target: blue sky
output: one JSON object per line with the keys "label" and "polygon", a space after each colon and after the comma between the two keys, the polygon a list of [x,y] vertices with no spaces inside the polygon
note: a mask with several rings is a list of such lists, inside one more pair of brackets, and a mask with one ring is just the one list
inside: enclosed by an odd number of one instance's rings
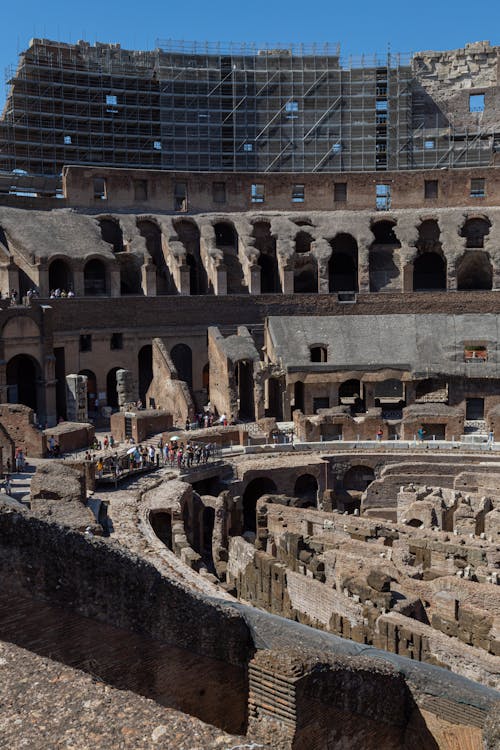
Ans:
{"label": "blue sky", "polygon": [[337,0],[254,0],[250,3],[224,0],[104,0],[25,0],[18,2],[3,0],[0,30],[0,101],[4,101],[3,70],[16,63],[18,52],[26,47],[31,37],[37,36],[66,41],[84,39],[88,41],[119,42],[125,47],[136,49],[152,49],[157,38],[167,39],[274,42],[279,41],[340,42],[343,54],[384,53],[390,45],[393,52],[408,52],[435,49],[448,49],[463,46],[467,41],[490,40],[492,44],[500,44],[500,3],[493,0],[437,0],[425,4],[407,0],[388,0],[384,2]]}

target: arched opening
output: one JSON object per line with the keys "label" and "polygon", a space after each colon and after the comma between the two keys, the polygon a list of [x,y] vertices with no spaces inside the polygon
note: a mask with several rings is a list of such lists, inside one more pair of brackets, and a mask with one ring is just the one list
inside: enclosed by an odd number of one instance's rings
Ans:
{"label": "arched opening", "polygon": [[491,223],[486,218],[472,218],[467,220],[466,220],[461,230],[461,236],[466,238],[466,248],[484,248],[484,238],[489,234]]}
{"label": "arched opening", "polygon": [[493,271],[489,256],[485,251],[478,251],[466,252],[460,259],[457,264],[457,290],[491,290],[493,285]]}
{"label": "arched opening", "polygon": [[248,289],[245,283],[242,269],[238,255],[238,238],[237,233],[233,225],[229,222],[218,222],[214,226],[217,247],[222,250],[227,274],[227,294],[240,294],[247,293]]}
{"label": "arched opening", "polygon": [[146,399],[148,390],[151,384],[153,377],[152,345],[145,345],[140,350],[138,354],[138,372],[139,376],[138,380],[139,390],[139,397],[143,404],[143,405],[148,406]]}
{"label": "arched opening", "polygon": [[415,518],[408,520],[405,525],[415,528],[424,528],[424,524],[420,519],[416,519]]}
{"label": "arched opening", "polygon": [[170,353],[172,361],[175,367],[180,380],[185,381],[192,390],[193,385],[192,352],[191,348],[187,345],[182,343],[178,343],[172,348]]}
{"label": "arched opening", "polygon": [[304,231],[297,232],[295,239],[295,252],[300,254],[302,253],[306,253],[311,251],[311,246],[313,241],[313,237],[309,233]]}
{"label": "arched opening", "polygon": [[281,285],[279,275],[279,271],[276,253],[276,240],[271,234],[270,223],[265,221],[256,221],[253,226],[253,235],[255,239],[255,246],[260,252],[258,263],[261,269],[261,293],[277,293],[281,292]]}
{"label": "arched opening", "polygon": [[110,370],[107,375],[106,381],[107,403],[108,406],[114,409],[118,409],[118,395],[116,373],[121,368],[115,367]]}
{"label": "arched opening", "polygon": [[211,567],[213,566],[212,550],[212,540],[215,521],[215,509],[209,506],[204,506],[202,513],[202,538],[200,548],[200,553],[207,564]]}
{"label": "arched opening", "polygon": [[370,291],[374,292],[400,290],[400,252],[401,245],[395,233],[395,222],[388,220],[374,222],[371,228],[374,238],[369,251],[369,263]]}
{"label": "arched opening", "polygon": [[416,402],[443,403],[448,403],[448,383],[443,379],[431,378],[429,379],[421,380],[416,384],[415,395]]}
{"label": "arched opening", "polygon": [[314,475],[307,473],[298,477],[295,483],[294,490],[294,496],[302,500],[301,507],[316,507],[317,500],[318,484],[316,477]]}
{"label": "arched opening", "polygon": [[101,236],[104,241],[112,245],[114,253],[124,252],[123,235],[120,223],[116,220],[108,218],[100,218],[99,223],[101,232]]}
{"label": "arched opening", "polygon": [[207,294],[209,285],[206,270],[202,262],[200,252],[200,233],[197,224],[193,221],[183,219],[174,222],[174,227],[186,251],[186,262],[189,268],[190,276],[190,295]]}
{"label": "arched opening", "polygon": [[328,356],[328,351],[326,345],[318,345],[310,347],[310,361],[313,362],[323,363],[327,362]]}
{"label": "arched opening", "polygon": [[258,500],[263,496],[267,494],[274,494],[278,491],[274,481],[266,477],[257,477],[249,482],[243,494],[243,531],[256,532],[256,505]]}
{"label": "arched opening", "polygon": [[165,511],[155,511],[150,514],[149,518],[151,526],[155,534],[161,542],[167,546],[172,551],[172,519],[170,513]]}
{"label": "arched opening", "polygon": [[141,260],[136,254],[123,253],[118,259],[120,271],[120,291],[122,295],[138,295],[142,293]]}
{"label": "arched opening", "polygon": [[339,234],[331,241],[332,253],[328,264],[329,280],[329,292],[352,291],[358,291],[358,249],[356,241],[350,234]]}
{"label": "arched opening", "polygon": [[98,396],[97,385],[97,381],[96,376],[94,372],[89,370],[82,370],[78,373],[87,377],[87,408],[89,416],[95,416],[95,401]]}
{"label": "arched opening", "polygon": [[219,247],[230,247],[237,248],[238,240],[236,229],[232,223],[223,221],[221,222],[217,222],[214,226],[216,241],[216,245]]}
{"label": "arched opening", "polygon": [[11,359],[7,364],[6,369],[6,381],[8,388],[8,402],[24,404],[37,412],[39,407],[37,390],[41,376],[41,369],[39,363],[31,356],[24,354],[18,354]]}
{"label": "arched opening", "polygon": [[447,286],[446,281],[446,261],[443,255],[440,239],[440,229],[437,221],[429,219],[424,221],[420,224],[417,245],[418,252],[413,267],[413,290],[418,291],[424,291],[445,290]]}
{"label": "arched opening", "polygon": [[285,389],[284,382],[284,378],[273,377],[267,381],[268,387],[268,408],[266,411],[266,416],[275,417],[277,421],[283,421],[283,394]]}
{"label": "arched opening", "polygon": [[415,258],[413,272],[413,287],[414,291],[423,291],[446,290],[446,262],[443,256],[433,252],[425,252]]}
{"label": "arched opening", "polygon": [[296,381],[294,385],[294,405],[293,410],[299,410],[303,413],[305,413],[304,394],[304,383],[301,381]]}
{"label": "arched opening", "polygon": [[68,291],[73,289],[73,275],[69,265],[67,262],[61,259],[55,259],[50,263],[49,270],[49,289],[54,290],[58,289]]}
{"label": "arched opening", "polygon": [[106,295],[107,291],[106,268],[104,263],[98,259],[91,259],[86,264],[84,270],[84,294],[88,296]]}
{"label": "arched opening", "polygon": [[365,410],[365,404],[363,394],[363,387],[359,379],[350,379],[340,384],[339,389],[339,405],[345,405],[350,406],[352,411],[359,412]]}
{"label": "arched opening", "polygon": [[167,294],[170,290],[170,273],[164,257],[162,245],[162,233],[160,228],[154,221],[145,219],[143,220],[138,220],[136,224],[140,234],[145,240],[146,248],[157,270],[156,279],[157,294]]}
{"label": "arched opening", "polygon": [[350,468],[345,474],[343,478],[342,484],[344,507],[351,512],[355,509],[360,509],[361,505],[361,497],[363,493],[375,478],[374,472],[372,468],[364,465],[358,465]]}
{"label": "arched opening", "polygon": [[239,408],[238,417],[241,419],[253,421],[255,417],[254,388],[253,367],[253,361],[240,361],[235,364],[234,376],[238,391]]}
{"label": "arched opening", "polygon": [[311,261],[300,267],[295,269],[294,274],[294,293],[318,293],[318,286],[317,267],[315,262],[311,260]]}
{"label": "arched opening", "polygon": [[405,405],[404,400],[404,387],[403,382],[397,379],[388,379],[375,383],[374,390],[375,406],[393,409],[400,409]]}

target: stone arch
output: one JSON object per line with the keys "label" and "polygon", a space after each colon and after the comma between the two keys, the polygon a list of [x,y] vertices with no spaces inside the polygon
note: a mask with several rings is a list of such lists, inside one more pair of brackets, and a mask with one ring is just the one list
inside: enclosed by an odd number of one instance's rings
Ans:
{"label": "stone arch", "polygon": [[486,217],[471,217],[465,221],[461,229],[460,236],[466,238],[466,248],[471,248],[475,249],[480,248],[484,248],[484,239],[489,233],[491,226],[490,220]]}
{"label": "stone arch", "polygon": [[201,259],[200,248],[200,232],[197,224],[193,220],[185,219],[174,220],[174,227],[176,232],[186,251],[186,262],[189,268],[190,278],[190,294],[195,295],[202,294],[206,294],[209,290],[208,278],[206,270]]}
{"label": "stone arch", "polygon": [[373,468],[365,465],[356,465],[349,468],[344,475],[342,483],[345,490],[350,491],[364,492],[369,485],[375,478],[375,474]]}
{"label": "stone arch", "polygon": [[375,292],[400,289],[400,252],[401,244],[395,233],[396,221],[386,219],[372,222],[371,228],[374,238],[369,250],[369,269],[370,291]]}
{"label": "stone arch", "polygon": [[173,346],[170,352],[170,355],[180,380],[185,381],[192,390],[193,385],[193,375],[192,352],[191,348],[186,344],[180,343]]}
{"label": "stone arch", "polygon": [[417,254],[413,266],[413,291],[424,291],[445,290],[447,286],[447,266],[440,240],[440,229],[437,219],[425,219],[419,226],[419,236],[417,242]]}
{"label": "stone arch", "polygon": [[103,241],[111,245],[114,253],[124,252],[123,234],[120,223],[117,219],[109,217],[103,217],[98,220]]}
{"label": "stone arch", "polygon": [[267,477],[256,477],[248,483],[243,494],[243,531],[256,532],[256,509],[257,501],[264,495],[277,493],[277,487],[273,480]]}
{"label": "stone arch", "polygon": [[110,369],[107,375],[106,379],[106,383],[107,405],[114,409],[118,409],[118,394],[116,374],[118,370],[123,369],[119,367],[115,367]]}
{"label": "stone arch", "polygon": [[253,222],[253,235],[255,242],[255,246],[259,251],[258,265],[261,267],[261,293],[277,293],[282,292],[276,250],[276,239],[272,236],[270,222],[262,220]]}
{"label": "stone arch", "polygon": [[332,251],[328,266],[329,278],[329,292],[352,291],[358,291],[358,248],[356,240],[350,234],[342,233],[336,236],[330,243]]}
{"label": "stone arch", "polygon": [[357,379],[350,379],[339,384],[339,405],[347,405],[356,411],[360,411],[364,410],[365,406],[363,395],[363,389],[361,381]]}
{"label": "stone arch", "polygon": [[313,238],[310,233],[303,231],[299,231],[295,237],[295,253],[301,254],[306,253],[311,251],[311,247],[313,240]]}
{"label": "stone arch", "polygon": [[42,370],[40,364],[33,356],[26,354],[17,354],[8,361],[6,367],[6,382],[8,389],[8,403],[19,403],[29,407],[38,413],[42,405],[39,391],[42,378]]}
{"label": "stone arch", "polygon": [[491,290],[493,286],[493,268],[488,253],[480,250],[475,250],[471,251],[466,251],[457,262],[456,270],[458,290]]}
{"label": "stone arch", "polygon": [[303,500],[302,507],[316,507],[317,502],[318,482],[315,476],[309,473],[298,476],[294,486],[294,496]]}
{"label": "stone arch", "polygon": [[145,240],[146,248],[156,269],[156,290],[158,295],[170,293],[170,273],[165,260],[162,243],[162,231],[158,224],[154,221],[150,219],[138,219],[136,225],[140,234]]}
{"label": "stone arch", "polygon": [[62,258],[56,258],[51,261],[49,267],[49,289],[54,290],[58,288],[66,291],[73,290],[73,275],[69,260]]}
{"label": "stone arch", "polygon": [[147,408],[146,395],[153,378],[153,368],[152,345],[148,345],[144,345],[139,351],[138,356],[138,375],[139,397],[143,404]]}
{"label": "stone arch", "polygon": [[108,289],[106,265],[100,258],[92,258],[86,262],[84,269],[84,294],[87,296],[97,296],[107,294]]}

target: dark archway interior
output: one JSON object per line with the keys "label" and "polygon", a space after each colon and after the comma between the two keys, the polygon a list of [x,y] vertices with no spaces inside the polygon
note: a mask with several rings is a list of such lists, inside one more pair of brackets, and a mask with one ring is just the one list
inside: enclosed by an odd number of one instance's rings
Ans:
{"label": "dark archway interior", "polygon": [[294,410],[299,410],[304,413],[305,409],[304,408],[304,383],[301,381],[296,381],[294,385]]}
{"label": "dark archway interior", "polygon": [[255,222],[253,226],[253,235],[255,239],[255,246],[260,252],[258,263],[261,269],[261,293],[277,293],[281,292],[281,288],[277,258],[276,253],[276,240],[271,234],[270,222]]}
{"label": "dark archway interior", "polygon": [[114,253],[123,252],[124,248],[123,239],[123,235],[121,227],[118,221],[112,219],[104,218],[99,220],[99,223],[101,231],[101,236],[104,241],[112,245]]}
{"label": "dark archway interior", "polygon": [[243,532],[247,531],[256,532],[256,505],[259,498],[266,494],[274,494],[278,491],[275,483],[270,479],[266,477],[257,477],[249,482],[243,494]]}
{"label": "dark archway interior", "polygon": [[240,419],[251,420],[255,418],[254,390],[253,367],[253,361],[238,361],[235,366],[235,380],[238,387],[239,407],[239,413],[238,415]]}
{"label": "dark archway interior", "polygon": [[349,469],[344,476],[343,481],[343,486],[345,490],[350,491],[364,492],[368,486],[375,478],[374,470],[370,467],[364,466],[354,466]]}
{"label": "dark archway interior", "polygon": [[84,269],[84,294],[90,296],[101,295],[106,294],[106,269],[104,263],[98,259],[93,259],[88,261]]}
{"label": "dark archway interior", "polygon": [[484,239],[489,233],[491,224],[488,220],[481,218],[473,218],[467,220],[461,230],[461,236],[466,238],[466,248],[484,248]]}
{"label": "dark archway interior", "polygon": [[395,222],[388,220],[376,221],[372,226],[371,230],[374,236],[374,244],[395,245],[398,247],[402,247],[396,235],[395,228]]}
{"label": "dark archway interior", "polygon": [[310,263],[300,269],[296,269],[294,276],[294,293],[318,293],[318,288],[317,269],[315,264]]}
{"label": "dark archway interior", "polygon": [[135,254],[130,254],[126,253],[121,255],[119,259],[120,274],[121,294],[124,295],[130,294],[137,295],[142,293],[141,259]]}
{"label": "dark archway interior", "polygon": [[59,289],[68,291],[73,289],[73,276],[70,268],[67,262],[61,259],[57,259],[52,261],[49,267],[49,289],[52,290]]}
{"label": "dark archway interior", "polygon": [[177,371],[179,378],[187,383],[191,389],[193,386],[193,379],[192,350],[188,345],[181,343],[173,347],[170,353],[173,363]]}
{"label": "dark archway interior", "polygon": [[435,252],[425,252],[415,258],[413,272],[413,287],[414,291],[446,290],[446,262],[442,255]]}
{"label": "dark archway interior", "polygon": [[146,248],[157,270],[157,294],[166,294],[170,292],[170,273],[167,266],[163,252],[162,243],[162,233],[160,227],[153,221],[144,219],[137,221],[137,227],[141,235],[145,240]]}
{"label": "dark archway interior", "polygon": [[31,356],[20,354],[12,358],[8,363],[6,369],[6,379],[8,387],[8,399],[9,403],[20,403],[25,405],[37,412],[37,381],[40,376],[40,368],[38,364]]}
{"label": "dark archway interior", "polygon": [[457,290],[491,290],[493,286],[493,272],[491,263],[488,255],[485,251],[475,250],[477,251],[466,252],[459,261],[457,265]]}
{"label": "dark archway interior", "polygon": [[400,288],[397,282],[400,276],[399,257],[398,251],[402,246],[395,233],[395,222],[384,220],[373,223],[371,228],[374,238],[369,251],[369,265],[370,291],[375,292]]}
{"label": "dark archway interior", "polygon": [[171,514],[165,511],[159,511],[150,514],[150,522],[154,532],[159,539],[170,549],[172,549],[172,521]]}
{"label": "dark archway interior", "polygon": [[200,254],[200,233],[198,227],[193,221],[184,220],[174,221],[174,227],[180,239],[186,250],[186,262],[189,267],[190,275],[190,294],[195,295],[207,293],[209,287],[207,274],[202,262]]}
{"label": "dark archway interior", "polygon": [[283,417],[283,401],[284,383],[282,379],[278,378],[270,378],[268,382],[268,402],[269,406],[265,416],[271,416],[275,417],[277,421],[282,421]]}
{"label": "dark archway interior", "polygon": [[118,395],[116,377],[116,373],[121,368],[115,367],[110,370],[107,375],[106,383],[107,397],[107,405],[113,408],[118,408]]}
{"label": "dark archway interior", "polygon": [[[294,490],[294,496],[303,500],[308,501],[309,506],[315,506],[317,497],[318,485],[317,479],[311,474],[305,474],[298,477],[295,483]],[[302,507],[305,507],[304,503]]]}
{"label": "dark archway interior", "polygon": [[214,226],[217,247],[230,247],[237,248],[238,241],[237,238],[237,233],[233,225],[228,222],[217,222]]}
{"label": "dark archway interior", "polygon": [[153,378],[152,346],[153,345],[145,345],[140,350],[138,356],[139,391],[139,396],[144,406],[149,406],[146,402],[146,395]]}
{"label": "dark archway interior", "polygon": [[311,245],[313,241],[313,237],[309,233],[304,231],[299,231],[295,238],[295,253],[305,253],[311,251]]}
{"label": "dark archway interior", "polygon": [[358,249],[356,241],[351,235],[345,234],[339,234],[331,242],[332,254],[330,258],[328,267],[329,275],[329,292],[352,291],[358,291]]}

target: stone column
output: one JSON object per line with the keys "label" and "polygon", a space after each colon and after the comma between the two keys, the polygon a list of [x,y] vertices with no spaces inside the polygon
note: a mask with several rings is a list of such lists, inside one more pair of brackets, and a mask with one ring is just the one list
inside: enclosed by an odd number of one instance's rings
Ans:
{"label": "stone column", "polygon": [[37,265],[38,277],[38,285],[39,293],[42,298],[46,298],[49,297],[49,274],[47,265],[45,263],[41,263]]}
{"label": "stone column", "polygon": [[156,296],[157,292],[157,285],[156,268],[153,263],[142,264],[141,271],[141,283],[143,294],[146,296]]}
{"label": "stone column", "polygon": [[111,297],[119,297],[121,294],[120,268],[118,266],[110,268],[109,273],[109,292]]}
{"label": "stone column", "polygon": [[86,375],[70,374],[66,376],[66,393],[67,415],[68,421],[83,422],[88,421],[87,392],[87,383],[88,379]]}
{"label": "stone column", "polygon": [[132,372],[130,370],[120,369],[116,373],[116,377],[118,401],[120,411],[124,411],[127,404],[136,401],[136,390]]}
{"label": "stone column", "polygon": [[258,264],[250,266],[249,271],[248,277],[249,293],[254,295],[261,294],[261,289],[262,285],[261,281],[262,269]]}
{"label": "stone column", "polygon": [[79,263],[75,263],[72,268],[73,276],[73,289],[75,296],[79,297],[83,297],[85,294],[84,273],[84,269],[83,264]]}

